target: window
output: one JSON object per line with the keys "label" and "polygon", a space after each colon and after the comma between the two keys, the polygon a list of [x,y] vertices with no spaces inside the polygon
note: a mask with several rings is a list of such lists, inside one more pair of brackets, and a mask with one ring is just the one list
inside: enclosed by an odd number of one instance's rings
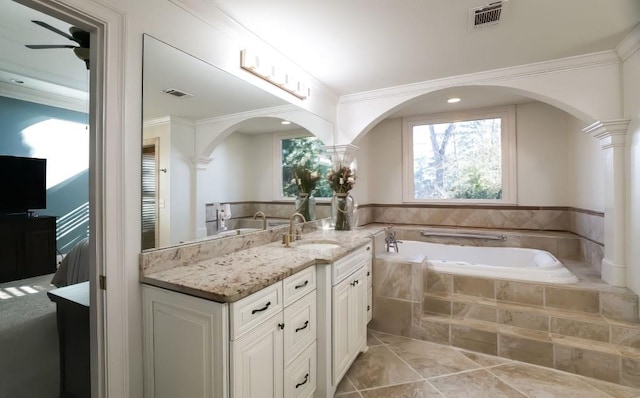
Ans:
{"label": "window", "polygon": [[302,168],[318,174],[313,195],[318,198],[328,198],[332,197],[333,193],[326,179],[327,174],[331,167],[331,161],[325,151],[323,142],[319,139],[313,136],[309,136],[278,134],[274,135],[275,143],[274,147],[275,151],[276,189],[278,199],[293,198],[297,196],[299,190],[294,180],[294,167]]}
{"label": "window", "polygon": [[511,106],[471,112],[442,114],[404,118],[403,123],[403,196],[405,202],[433,202],[516,203],[515,108]]}

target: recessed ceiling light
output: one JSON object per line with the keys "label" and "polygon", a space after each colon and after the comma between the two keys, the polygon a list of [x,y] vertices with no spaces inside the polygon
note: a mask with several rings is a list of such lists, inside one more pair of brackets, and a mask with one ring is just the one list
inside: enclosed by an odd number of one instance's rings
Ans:
{"label": "recessed ceiling light", "polygon": [[287,125],[291,124],[291,122],[286,120],[282,120],[281,123],[283,125]]}
{"label": "recessed ceiling light", "polygon": [[24,84],[24,81],[17,79],[14,78],[10,79],[10,81],[11,82],[15,84]]}
{"label": "recessed ceiling light", "polygon": [[448,103],[456,103],[461,101],[461,99],[456,97],[452,97],[447,100]]}

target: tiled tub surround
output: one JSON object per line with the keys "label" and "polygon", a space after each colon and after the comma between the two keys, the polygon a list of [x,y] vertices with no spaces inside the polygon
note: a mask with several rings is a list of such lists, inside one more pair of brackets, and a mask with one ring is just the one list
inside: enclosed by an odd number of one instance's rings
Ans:
{"label": "tiled tub surround", "polygon": [[638,296],[626,289],[611,287],[589,274],[591,269],[578,262],[568,260],[567,265],[580,277],[580,283],[572,285],[550,285],[454,275],[429,271],[424,263],[392,263],[375,258],[373,266],[373,318],[369,327],[378,331],[457,347],[473,351],[521,361],[633,387],[640,387],[640,326],[637,322]]}
{"label": "tiled tub surround", "polygon": [[[528,247],[544,249],[557,256],[564,257],[562,253],[558,254],[544,247],[530,246],[524,245],[533,243],[534,232],[566,232],[576,239],[572,250],[577,251],[580,258],[600,272],[604,249],[604,213],[569,207],[508,206],[450,205],[433,205],[409,204],[405,205],[383,204],[370,204],[359,206],[359,224],[375,223],[392,224],[405,227],[413,225],[453,228],[470,228],[521,231],[533,237],[527,242],[523,242],[523,247]],[[550,236],[545,233],[538,236]],[[516,242],[513,246],[520,246]]]}

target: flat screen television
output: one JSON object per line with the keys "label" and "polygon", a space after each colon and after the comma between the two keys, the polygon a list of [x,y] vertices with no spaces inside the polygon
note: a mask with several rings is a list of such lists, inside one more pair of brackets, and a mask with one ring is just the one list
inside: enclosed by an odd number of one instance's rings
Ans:
{"label": "flat screen television", "polygon": [[0,155],[0,183],[2,187],[0,191],[0,213],[4,214],[21,213],[25,213],[34,210],[46,208],[46,159],[45,159]]}

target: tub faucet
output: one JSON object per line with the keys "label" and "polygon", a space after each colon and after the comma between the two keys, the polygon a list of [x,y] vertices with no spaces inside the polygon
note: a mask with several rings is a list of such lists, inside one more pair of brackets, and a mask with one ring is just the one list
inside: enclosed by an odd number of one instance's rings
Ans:
{"label": "tub faucet", "polygon": [[296,212],[290,217],[289,224],[289,228],[288,233],[283,234],[283,244],[285,244],[285,247],[289,247],[291,240],[299,240],[300,236],[294,226],[294,222],[297,216],[301,219],[303,223],[307,221],[301,213]]}
{"label": "tub faucet", "polygon": [[267,228],[267,222],[266,215],[261,211],[257,212],[256,212],[253,217],[254,221],[257,217],[261,217],[263,221],[263,228],[261,229],[266,230]]}
{"label": "tub faucet", "polygon": [[385,242],[386,252],[394,252],[398,253],[399,251],[398,247],[398,243],[402,243],[396,240],[396,233],[393,229],[393,226],[386,227],[386,229]]}

